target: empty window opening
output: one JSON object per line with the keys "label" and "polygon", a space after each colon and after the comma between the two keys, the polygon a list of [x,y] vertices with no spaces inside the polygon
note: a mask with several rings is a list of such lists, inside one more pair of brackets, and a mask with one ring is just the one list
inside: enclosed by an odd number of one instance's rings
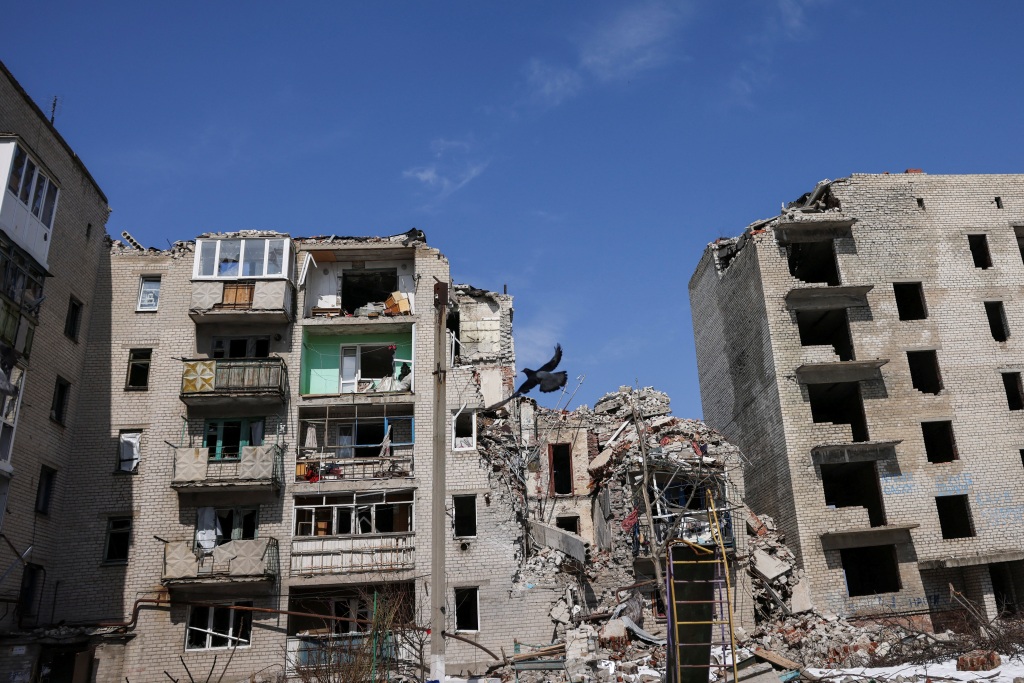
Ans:
{"label": "empty window opening", "polygon": [[847,424],[851,426],[853,440],[857,442],[869,440],[868,431],[859,383],[855,382],[845,382],[830,384],[811,384],[807,386],[813,421],[819,423]]}
{"label": "empty window opening", "polygon": [[958,495],[954,496],[940,496],[935,499],[943,539],[955,539],[975,536],[968,499],[968,495]]}
{"label": "empty window opening", "polygon": [[24,566],[17,606],[18,614],[22,619],[37,616],[39,598],[41,598],[40,589],[45,579],[45,570],[41,565],[28,563]]}
{"label": "empty window opening", "polygon": [[1002,301],[992,301],[984,303],[985,309],[993,339],[999,342],[1005,342],[1010,335],[1004,304]]}
{"label": "empty window opening", "polygon": [[1019,602],[1024,596],[1019,595],[1014,578],[1014,565],[1008,562],[989,564],[989,571],[992,583],[994,597],[1000,617],[1007,617],[1016,615],[1019,611]]}
{"label": "empty window opening", "polygon": [[853,344],[849,328],[847,310],[843,309],[822,311],[796,311],[796,317],[802,346],[830,345],[842,361],[854,360]]}
{"label": "empty window opening", "polygon": [[470,587],[466,588],[454,588],[455,599],[456,627],[456,631],[479,631],[478,587]]}
{"label": "empty window opening", "polygon": [[959,459],[951,421],[937,421],[935,422],[923,422],[922,427],[927,461],[934,463],[950,462]]}
{"label": "empty window opening", "polygon": [[893,287],[898,311],[899,320],[916,320],[928,318],[923,288],[920,282],[915,283],[893,283]]}
{"label": "empty window opening", "polygon": [[107,524],[103,562],[114,563],[124,563],[128,561],[131,539],[132,517],[113,517],[107,519]]}
{"label": "empty window opening", "polygon": [[1014,229],[1015,236],[1020,254],[1021,254],[1022,262],[1024,262],[1024,226],[1015,226]]}
{"label": "empty window opening", "polygon": [[552,495],[569,495],[573,494],[572,477],[572,449],[570,444],[551,444],[549,448],[550,464],[550,487]]}
{"label": "empty window opening", "polygon": [[821,475],[826,505],[837,507],[863,507],[867,509],[871,527],[882,526],[886,523],[884,509],[875,462],[827,464],[821,465]]}
{"label": "empty window opening", "polygon": [[76,342],[78,341],[82,309],[82,303],[73,297],[70,297],[65,323],[64,334],[70,339]]}
{"label": "empty window opening", "polygon": [[475,412],[468,410],[463,410],[457,414],[453,421],[453,450],[468,450],[476,447],[476,427]]}
{"label": "empty window opening", "polygon": [[806,283],[826,283],[832,286],[840,285],[840,280],[838,266],[835,253],[833,239],[817,242],[804,242],[791,244],[787,248],[790,274]]}
{"label": "empty window opening", "polygon": [[[670,506],[693,510],[706,510],[708,506],[706,499],[708,481],[697,485],[692,482],[674,482],[664,487],[661,495]],[[652,488],[649,493],[654,499],[658,496],[657,492]]]}
{"label": "empty window opening", "polygon": [[918,208],[923,210],[925,207],[925,202],[924,198],[917,198],[916,200]]}
{"label": "empty window opening", "polygon": [[44,465],[41,468],[37,491],[37,496],[35,506],[35,511],[40,514],[48,515],[54,490],[57,471]]}
{"label": "empty window opening", "polygon": [[270,350],[270,337],[239,337],[237,338],[215,338],[212,343],[211,357],[216,359],[227,358],[264,358],[269,356]]}
{"label": "empty window opening", "polygon": [[1021,459],[1022,466],[1024,466],[1024,449],[1019,449],[1019,452]]}
{"label": "empty window opening", "polygon": [[907,355],[913,387],[922,393],[939,394],[943,387],[940,371],[937,359],[937,352],[933,350],[926,351],[908,351]]}
{"label": "empty window opening", "polygon": [[458,495],[453,497],[453,515],[454,535],[457,537],[475,537],[477,533],[476,526],[476,495]]}
{"label": "empty window opening", "polygon": [[1001,196],[997,196],[993,198],[997,209],[1003,209],[1003,202]]}
{"label": "empty window opening", "polygon": [[973,235],[968,235],[969,246],[972,256],[974,264],[976,268],[987,269],[992,267],[992,262],[988,244],[987,235],[983,234],[977,234]]}
{"label": "empty window opening", "polygon": [[397,270],[373,270],[363,271],[346,269],[342,275],[342,308],[349,313],[353,313],[359,308],[371,303],[383,304],[393,292],[398,291],[398,279]]}
{"label": "empty window opening", "polygon": [[55,381],[55,386],[51,404],[50,419],[61,425],[65,424],[71,385],[68,381],[58,375]]}
{"label": "empty window opening", "polygon": [[454,342],[452,352],[452,356],[453,360],[461,354],[460,316],[458,311],[448,313],[446,317],[446,328],[451,334]]}
{"label": "empty window opening", "polygon": [[144,390],[148,389],[148,383],[152,353],[152,349],[132,349],[129,351],[128,374],[126,384],[126,389],[131,390]]}
{"label": "empty window opening", "polygon": [[1015,411],[1024,409],[1024,385],[1022,385],[1021,372],[1013,372],[1011,373],[1002,373],[1002,378],[1007,397],[1008,406],[1009,410]]}
{"label": "empty window opening", "polygon": [[556,518],[556,527],[574,534],[579,535],[580,531],[579,524],[580,520],[579,516],[560,516]]}
{"label": "empty window opening", "polygon": [[900,591],[901,585],[895,545],[885,545],[843,549],[839,551],[846,580],[848,595],[852,597]]}

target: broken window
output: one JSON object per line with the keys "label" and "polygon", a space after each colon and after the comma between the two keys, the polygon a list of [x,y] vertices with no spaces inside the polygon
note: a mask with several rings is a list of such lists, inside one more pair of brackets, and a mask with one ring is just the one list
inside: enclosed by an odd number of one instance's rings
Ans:
{"label": "broken window", "polygon": [[976,234],[972,235],[968,235],[969,246],[972,256],[974,264],[976,268],[987,269],[992,267],[992,262],[988,244],[987,235],[983,234]]}
{"label": "broken window", "polygon": [[122,430],[119,435],[118,460],[117,471],[133,473],[137,471],[140,460],[141,440],[142,434],[142,430]]}
{"label": "broken window", "polygon": [[342,308],[349,313],[354,313],[357,309],[372,303],[383,304],[392,293],[398,290],[398,278],[397,269],[375,270],[361,270],[345,269],[342,274]]}
{"label": "broken window", "polygon": [[1010,335],[1004,304],[1002,301],[990,301],[984,303],[985,309],[993,339],[999,342],[1005,342]]}
{"label": "broken window", "polygon": [[126,390],[147,390],[152,353],[152,349],[132,349],[129,351],[128,372],[126,383]]}
{"label": "broken window", "polygon": [[340,393],[362,393],[368,391],[409,391],[411,384],[411,360],[395,359],[396,343],[385,345],[360,345],[342,346],[340,350]]}
{"label": "broken window", "polygon": [[453,515],[454,535],[457,537],[476,537],[476,495],[457,495],[453,497]]}
{"label": "broken window", "polygon": [[800,338],[801,346],[831,345],[841,361],[854,360],[853,345],[849,328],[847,309],[843,309],[820,311],[813,310],[796,311],[796,317]]}
{"label": "broken window", "polygon": [[968,495],[957,495],[953,496],[940,496],[935,499],[943,539],[955,539],[975,536],[968,499]]}
{"label": "broken window", "polygon": [[186,650],[201,650],[238,647],[249,645],[251,641],[252,619],[252,612],[247,610],[237,610],[232,607],[252,607],[253,601],[240,601],[225,605],[189,605],[188,624],[186,638]]}
{"label": "broken window", "polygon": [[789,268],[791,275],[807,283],[825,283],[832,286],[840,285],[840,279],[833,241],[832,239],[816,242],[802,242],[790,244],[787,249]]}
{"label": "broken window", "polygon": [[860,462],[858,463],[822,464],[820,467],[826,505],[837,508],[848,507],[863,507],[867,509],[871,527],[882,526],[886,523],[883,503],[875,462]]}
{"label": "broken window", "polygon": [[925,351],[908,351],[907,355],[913,387],[922,393],[939,394],[943,387],[936,352],[932,350]]}
{"label": "broken window", "polygon": [[396,533],[407,533],[412,531],[413,507],[413,491],[406,490],[378,492],[351,492],[295,497],[295,536],[319,536]]}
{"label": "broken window", "polygon": [[895,545],[885,545],[843,549],[839,551],[846,580],[848,596],[853,597],[900,591],[901,585]]}
{"label": "broken window", "polygon": [[73,341],[77,342],[78,338],[83,304],[72,296],[69,301],[65,322],[64,334]]}
{"label": "broken window", "polygon": [[899,320],[916,320],[928,318],[922,283],[916,282],[912,283],[892,283],[898,311]]}
{"label": "broken window", "polygon": [[457,451],[462,450],[470,450],[476,448],[476,416],[474,411],[468,410],[463,410],[457,414],[453,420],[453,449]]}
{"label": "broken window", "polygon": [[103,560],[108,563],[127,563],[131,541],[132,517],[110,517],[107,523]]}
{"label": "broken window", "polygon": [[560,516],[556,517],[556,524],[557,528],[564,530],[577,535],[580,535],[580,520],[579,516],[574,515],[572,516]]}
{"label": "broken window", "polygon": [[40,514],[46,515],[48,514],[54,490],[57,470],[44,465],[41,468],[37,489],[37,495],[35,505],[35,511]]}
{"label": "broken window", "polygon": [[959,458],[951,421],[922,422],[922,429],[927,460],[933,463],[950,462]]}
{"label": "broken window", "polygon": [[217,546],[236,540],[252,540],[257,537],[258,521],[258,508],[244,507],[227,507],[223,508],[199,507],[197,511],[197,518],[194,545],[195,549],[209,554]]}
{"label": "broken window", "polygon": [[158,310],[159,299],[161,283],[161,276],[142,276],[140,280],[140,285],[139,296],[137,304],[137,311],[154,311]]}
{"label": "broken window", "polygon": [[50,419],[62,425],[65,424],[71,385],[68,381],[57,375],[51,406],[50,415]]}
{"label": "broken window", "polygon": [[478,588],[474,587],[454,588],[456,631],[479,631],[479,619]]}
{"label": "broken window", "polygon": [[1007,397],[1008,405],[1009,410],[1015,411],[1024,409],[1024,385],[1022,385],[1021,372],[1012,372],[1010,373],[1002,373],[1002,378]]}
{"label": "broken window", "polygon": [[831,384],[809,384],[807,387],[813,422],[820,423],[847,424],[851,427],[853,441],[869,441],[868,431],[860,389],[859,382],[844,382]]}
{"label": "broken window", "polygon": [[549,444],[549,453],[550,491],[551,495],[569,495],[573,494],[572,475],[572,449],[571,444]]}
{"label": "broken window", "polygon": [[[706,493],[709,485],[706,481],[697,486],[692,482],[673,482],[663,489],[662,495],[667,503],[672,506],[693,510],[706,510],[708,507],[706,499]],[[656,497],[656,492],[652,490],[651,495]]]}
{"label": "broken window", "polygon": [[240,418],[238,419],[215,419],[206,421],[203,446],[208,449],[208,456],[210,460],[229,460],[239,458],[243,448],[247,446],[263,446],[263,436],[265,422],[263,418]]}

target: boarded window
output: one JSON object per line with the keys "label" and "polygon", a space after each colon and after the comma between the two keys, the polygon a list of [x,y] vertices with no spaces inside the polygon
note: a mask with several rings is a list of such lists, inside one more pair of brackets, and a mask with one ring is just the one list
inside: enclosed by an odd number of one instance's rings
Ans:
{"label": "boarded window", "polygon": [[214,306],[217,308],[243,310],[250,309],[252,305],[255,283],[224,283],[222,302]]}

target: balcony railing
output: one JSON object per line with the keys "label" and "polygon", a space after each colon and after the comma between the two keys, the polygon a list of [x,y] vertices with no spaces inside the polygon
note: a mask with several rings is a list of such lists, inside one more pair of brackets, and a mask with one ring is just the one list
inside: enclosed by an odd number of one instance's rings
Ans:
{"label": "balcony railing", "polygon": [[292,316],[293,286],[287,279],[246,279],[235,281],[207,280],[193,280],[189,316],[196,322],[215,322],[280,323],[289,322]]}
{"label": "balcony railing", "polygon": [[245,446],[240,449],[239,458],[209,459],[210,448],[183,447],[174,449],[173,475],[171,485],[176,488],[231,487],[230,490],[280,488],[283,481],[283,450],[279,445]]}
{"label": "balcony railing", "polygon": [[357,572],[396,571],[414,568],[414,534],[393,535],[365,535],[357,537],[296,537],[292,539],[291,572],[292,576],[331,574]]}
{"label": "balcony railing", "polygon": [[287,368],[282,358],[267,357],[263,358],[197,359],[184,359],[181,393],[182,400],[190,403],[213,398],[242,398],[246,397],[283,399],[286,393]]}
{"label": "balcony railing", "polygon": [[360,457],[339,453],[339,451],[354,451],[353,446],[342,449],[332,448],[300,448],[297,454],[295,482],[404,478],[413,476],[413,445],[391,446],[391,456]]}
{"label": "balcony railing", "polygon": [[[287,674],[299,677],[300,673],[337,670],[361,656],[369,650],[368,634],[325,635],[311,633],[307,635],[289,636],[286,643],[287,659]],[[415,648],[412,642],[396,642],[392,634],[385,634],[377,645],[376,660],[380,669],[385,670],[399,662],[414,663],[418,661]]]}
{"label": "balcony railing", "polygon": [[217,546],[208,554],[196,548],[193,540],[166,542],[164,548],[164,560],[162,576],[164,584],[207,584],[249,582],[273,582],[279,573],[280,558],[277,539],[272,538],[259,538],[247,540],[233,540]]}

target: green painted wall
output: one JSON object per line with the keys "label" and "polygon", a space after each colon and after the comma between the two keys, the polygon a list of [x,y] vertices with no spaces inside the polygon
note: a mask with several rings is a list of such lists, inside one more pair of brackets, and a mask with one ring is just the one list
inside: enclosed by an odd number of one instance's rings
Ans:
{"label": "green painted wall", "polygon": [[369,344],[396,344],[395,359],[412,359],[412,336],[409,332],[401,334],[321,335],[305,335],[302,350],[300,392],[305,395],[328,394],[335,394],[339,393],[340,350],[342,345]]}

